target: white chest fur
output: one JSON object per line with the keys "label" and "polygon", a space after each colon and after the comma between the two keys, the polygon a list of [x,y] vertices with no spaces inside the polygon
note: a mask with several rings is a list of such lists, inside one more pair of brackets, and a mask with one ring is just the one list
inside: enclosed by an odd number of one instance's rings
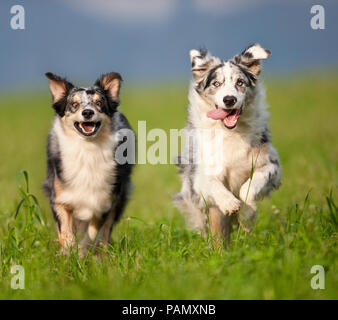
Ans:
{"label": "white chest fur", "polygon": [[241,167],[241,170],[245,170],[247,166],[250,166],[249,156],[251,149],[250,145],[239,135],[233,135],[230,137],[224,133],[224,130],[217,128],[212,128],[207,131],[208,135],[199,135],[197,143],[200,163],[203,167],[203,170],[209,170],[209,174],[221,177],[225,175],[228,168],[232,168],[237,166]]}
{"label": "white chest fur", "polygon": [[199,184],[205,184],[204,180],[206,176],[211,176],[216,177],[225,184],[230,191],[237,195],[242,184],[249,178],[252,166],[254,164],[259,165],[263,161],[264,155],[260,155],[258,163],[257,160],[257,155],[258,149],[252,147],[246,138],[246,135],[242,133],[231,133],[231,135],[225,130],[216,126],[207,130],[208,135],[197,135],[198,139],[197,144],[198,157],[197,176],[195,187],[199,190]]}
{"label": "white chest fur", "polygon": [[[249,178],[252,167],[256,161],[256,168],[266,162],[266,155],[257,148],[252,146],[252,141],[259,141],[261,133],[266,126],[268,115],[266,111],[265,96],[263,88],[257,83],[256,90],[257,92],[254,100],[251,104],[246,106],[240,120],[244,125],[238,124],[235,130],[231,130],[225,129],[222,121],[216,121],[207,118],[206,114],[211,108],[196,92],[191,86],[189,93],[190,106],[189,107],[189,119],[197,131],[202,133],[202,136],[197,134],[197,156],[199,163],[197,167],[197,177],[195,185],[195,189],[199,192],[201,185],[205,184],[204,176],[212,176],[223,182],[234,194],[237,194],[241,185]],[[257,158],[257,151],[260,156]],[[206,132],[205,136],[203,132]]]}
{"label": "white chest fur", "polygon": [[71,205],[74,209],[74,215],[77,219],[84,220],[88,220],[95,216],[99,216],[106,212],[110,209],[112,202],[112,187],[115,177],[114,147],[116,143],[115,137],[112,134],[105,139],[97,140],[88,140],[76,135],[70,137],[65,134],[60,127],[56,126],[56,130],[58,139],[62,162],[63,177],[65,184],[64,188],[58,196],[56,201]]}

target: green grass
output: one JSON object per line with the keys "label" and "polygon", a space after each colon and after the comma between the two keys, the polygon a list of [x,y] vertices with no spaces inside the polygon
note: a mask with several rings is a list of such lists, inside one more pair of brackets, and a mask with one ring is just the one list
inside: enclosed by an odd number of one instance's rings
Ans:
{"label": "green grass", "polygon": [[[272,79],[266,82],[267,97],[272,115],[270,125],[273,141],[280,154],[283,170],[282,187],[270,197],[259,204],[259,219],[253,232],[249,235],[240,229],[234,232],[229,248],[221,252],[211,249],[206,240],[185,229],[183,217],[171,204],[171,195],[179,190],[180,184],[174,165],[138,165],[133,176],[135,191],[123,218],[113,232],[113,246],[103,258],[92,256],[81,260],[75,255],[65,257],[59,254],[54,225],[49,207],[40,187],[45,175],[45,140],[53,117],[49,93],[20,92],[2,97],[0,101],[0,125],[2,133],[0,153],[0,299],[175,299],[336,299],[338,295],[337,254],[337,211],[334,198],[337,192],[337,126],[338,76],[324,75],[318,78],[303,77],[292,80]],[[147,120],[147,128],[183,128],[186,118],[187,86],[160,85],[156,87],[134,88],[126,85],[123,89],[121,110],[126,114],[136,129],[138,120]],[[311,266],[324,265],[326,272],[325,290],[314,290],[310,288]],[[25,267],[25,290],[10,289],[11,276],[10,269],[15,263]],[[29,173],[30,192],[38,198],[42,212],[36,211],[35,200],[27,195],[23,176],[18,191],[17,176],[22,168]],[[16,209],[22,197],[26,199],[15,220]],[[41,224],[41,216],[47,224]]]}

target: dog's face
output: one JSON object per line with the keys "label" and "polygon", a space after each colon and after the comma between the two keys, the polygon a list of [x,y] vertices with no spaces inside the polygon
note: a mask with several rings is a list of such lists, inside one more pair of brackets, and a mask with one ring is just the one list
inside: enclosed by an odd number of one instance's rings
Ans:
{"label": "dog's face", "polygon": [[206,116],[215,120],[222,120],[226,128],[231,129],[235,128],[238,120],[244,110],[246,103],[253,93],[253,88],[261,69],[261,65],[260,61],[267,58],[272,52],[262,48],[258,43],[247,48],[240,54],[228,61],[223,61],[218,58],[214,57],[206,50],[191,50],[190,55],[196,91],[207,101],[210,106],[210,110]]}
{"label": "dog's face", "polygon": [[76,87],[66,80],[48,72],[46,75],[49,80],[50,89],[53,97],[53,107],[60,118],[63,125],[66,130],[71,130],[83,137],[90,138],[97,136],[102,128],[110,125],[111,121],[111,117],[119,104],[119,95],[120,85],[122,80],[121,76],[117,73],[112,72],[103,76],[97,80],[94,86],[89,88],[82,88]]}

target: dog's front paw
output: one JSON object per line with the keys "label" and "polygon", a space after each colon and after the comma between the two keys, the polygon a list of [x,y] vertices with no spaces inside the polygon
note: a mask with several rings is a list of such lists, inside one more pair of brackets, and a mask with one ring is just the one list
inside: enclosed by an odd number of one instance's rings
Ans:
{"label": "dog's front paw", "polygon": [[241,201],[234,197],[233,198],[225,200],[223,202],[219,207],[221,211],[222,212],[227,215],[230,215],[238,213],[241,207]]}

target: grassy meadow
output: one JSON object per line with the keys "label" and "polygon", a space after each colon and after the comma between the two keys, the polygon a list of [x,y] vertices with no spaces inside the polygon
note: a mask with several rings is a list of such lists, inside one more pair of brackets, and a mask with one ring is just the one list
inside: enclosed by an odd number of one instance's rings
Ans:
{"label": "grassy meadow", "polygon": [[[68,257],[59,254],[57,238],[51,211],[40,188],[46,172],[45,140],[53,117],[47,83],[44,92],[22,92],[2,94],[0,98],[0,125],[2,133],[0,153],[0,299],[334,299],[338,298],[337,199],[337,178],[338,148],[337,144],[338,90],[338,75],[324,75],[318,76],[300,76],[293,79],[266,79],[267,97],[271,113],[270,126],[273,142],[279,152],[283,171],[281,189],[259,204],[259,217],[254,231],[247,235],[241,228],[234,231],[228,250],[215,250],[209,246],[208,241],[187,230],[182,215],[172,206],[171,196],[181,188],[175,165],[136,165],[133,178],[135,189],[123,218],[113,232],[113,244],[105,256],[99,258],[91,255],[81,260],[74,254]],[[155,86],[134,87],[126,85],[122,89],[122,110],[136,130],[138,120],[147,120],[147,130],[154,128],[182,128],[186,121],[187,85],[159,84]],[[10,286],[12,275],[9,271],[13,265],[22,265],[25,269],[25,290],[13,290]],[[309,271],[313,265],[325,266],[325,290],[313,290],[309,284],[313,275]],[[29,192],[35,196],[41,207],[41,214],[34,206],[34,198],[27,196],[24,175],[18,183],[17,176],[20,170],[27,170],[29,177]],[[22,197],[27,197],[16,216],[16,210]]]}

